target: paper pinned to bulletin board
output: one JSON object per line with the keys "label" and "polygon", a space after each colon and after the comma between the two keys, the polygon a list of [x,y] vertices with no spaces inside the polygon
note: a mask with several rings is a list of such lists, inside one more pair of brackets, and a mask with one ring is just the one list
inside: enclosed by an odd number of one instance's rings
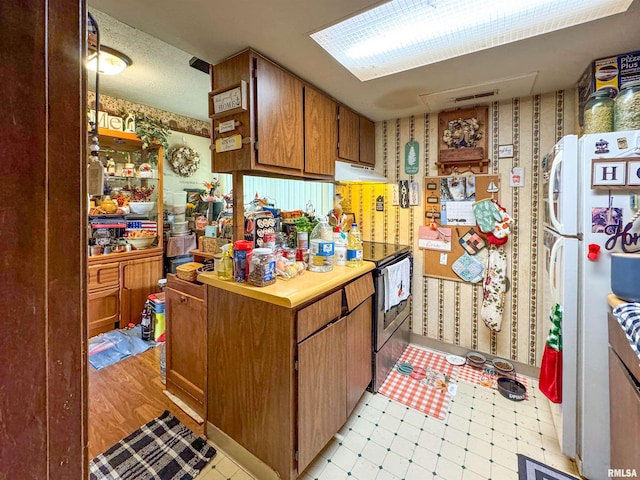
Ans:
{"label": "paper pinned to bulletin board", "polygon": [[[443,231],[448,235],[440,235],[438,240],[445,238],[450,241],[450,247],[441,244],[435,243],[438,248],[430,249],[424,249],[424,275],[458,281],[464,280],[453,271],[453,264],[470,249],[464,249],[459,240],[464,237],[469,238],[472,233],[479,232],[476,223],[472,208],[474,202],[485,199],[492,198],[492,193],[487,191],[491,182],[499,186],[499,175],[474,175],[470,176],[425,177],[424,184],[424,224],[434,232]],[[434,239],[429,238],[422,245],[431,246]],[[498,199],[497,193],[493,193],[493,198]],[[420,231],[425,233],[424,227],[420,227]]]}

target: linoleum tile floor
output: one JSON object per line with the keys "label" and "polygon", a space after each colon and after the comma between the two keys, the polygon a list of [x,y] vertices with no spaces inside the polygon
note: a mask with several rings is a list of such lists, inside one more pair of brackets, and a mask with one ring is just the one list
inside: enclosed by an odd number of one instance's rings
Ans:
{"label": "linoleum tile floor", "polygon": [[[457,382],[457,393],[452,399],[448,414],[444,420],[435,419],[381,395],[366,392],[343,428],[301,476],[300,480],[487,480],[518,480],[517,452],[580,478],[575,464],[560,452],[548,401],[539,390],[536,379],[528,379],[529,400],[514,402],[506,399],[494,390],[462,381]],[[219,450],[212,462],[202,471],[196,480],[250,480],[254,478]]]}

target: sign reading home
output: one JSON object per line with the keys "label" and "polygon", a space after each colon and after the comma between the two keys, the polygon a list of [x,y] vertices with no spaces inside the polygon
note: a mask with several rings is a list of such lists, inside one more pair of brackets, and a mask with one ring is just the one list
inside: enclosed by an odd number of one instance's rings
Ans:
{"label": "sign reading home", "polygon": [[245,81],[241,81],[240,85],[238,85],[230,89],[214,94],[212,100],[213,102],[214,114],[217,114],[233,110],[240,109],[247,110],[247,85]]}

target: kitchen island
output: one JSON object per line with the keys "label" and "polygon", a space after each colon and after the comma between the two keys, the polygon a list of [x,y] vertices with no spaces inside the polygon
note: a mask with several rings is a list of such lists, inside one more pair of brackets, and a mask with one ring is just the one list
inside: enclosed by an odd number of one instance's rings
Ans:
{"label": "kitchen island", "polygon": [[345,423],[371,380],[371,297],[374,289],[371,273],[375,264],[366,261],[358,268],[338,267],[327,273],[305,272],[295,279],[278,281],[268,287],[255,287],[242,283],[220,281],[214,273],[199,274],[198,280],[207,285],[207,436],[258,478],[280,478],[289,480],[297,478]]}

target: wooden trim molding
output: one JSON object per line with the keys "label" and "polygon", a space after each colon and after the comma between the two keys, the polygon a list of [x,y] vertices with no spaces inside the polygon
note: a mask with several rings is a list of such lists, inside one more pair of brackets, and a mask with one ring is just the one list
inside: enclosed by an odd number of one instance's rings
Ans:
{"label": "wooden trim molding", "polygon": [[86,192],[85,186],[86,158],[86,81],[82,60],[85,51],[86,7],[84,0],[61,0],[54,2],[25,0],[20,2],[3,2],[0,18],[0,54],[5,66],[0,93],[0,103],[6,109],[1,121],[0,149],[4,159],[0,164],[0,177],[3,181],[0,197],[3,207],[0,247],[2,254],[2,294],[0,308],[4,315],[0,340],[0,411],[2,415],[0,434],[0,478],[76,479],[88,477],[86,446],[87,419],[86,390],[86,236],[85,232]]}

